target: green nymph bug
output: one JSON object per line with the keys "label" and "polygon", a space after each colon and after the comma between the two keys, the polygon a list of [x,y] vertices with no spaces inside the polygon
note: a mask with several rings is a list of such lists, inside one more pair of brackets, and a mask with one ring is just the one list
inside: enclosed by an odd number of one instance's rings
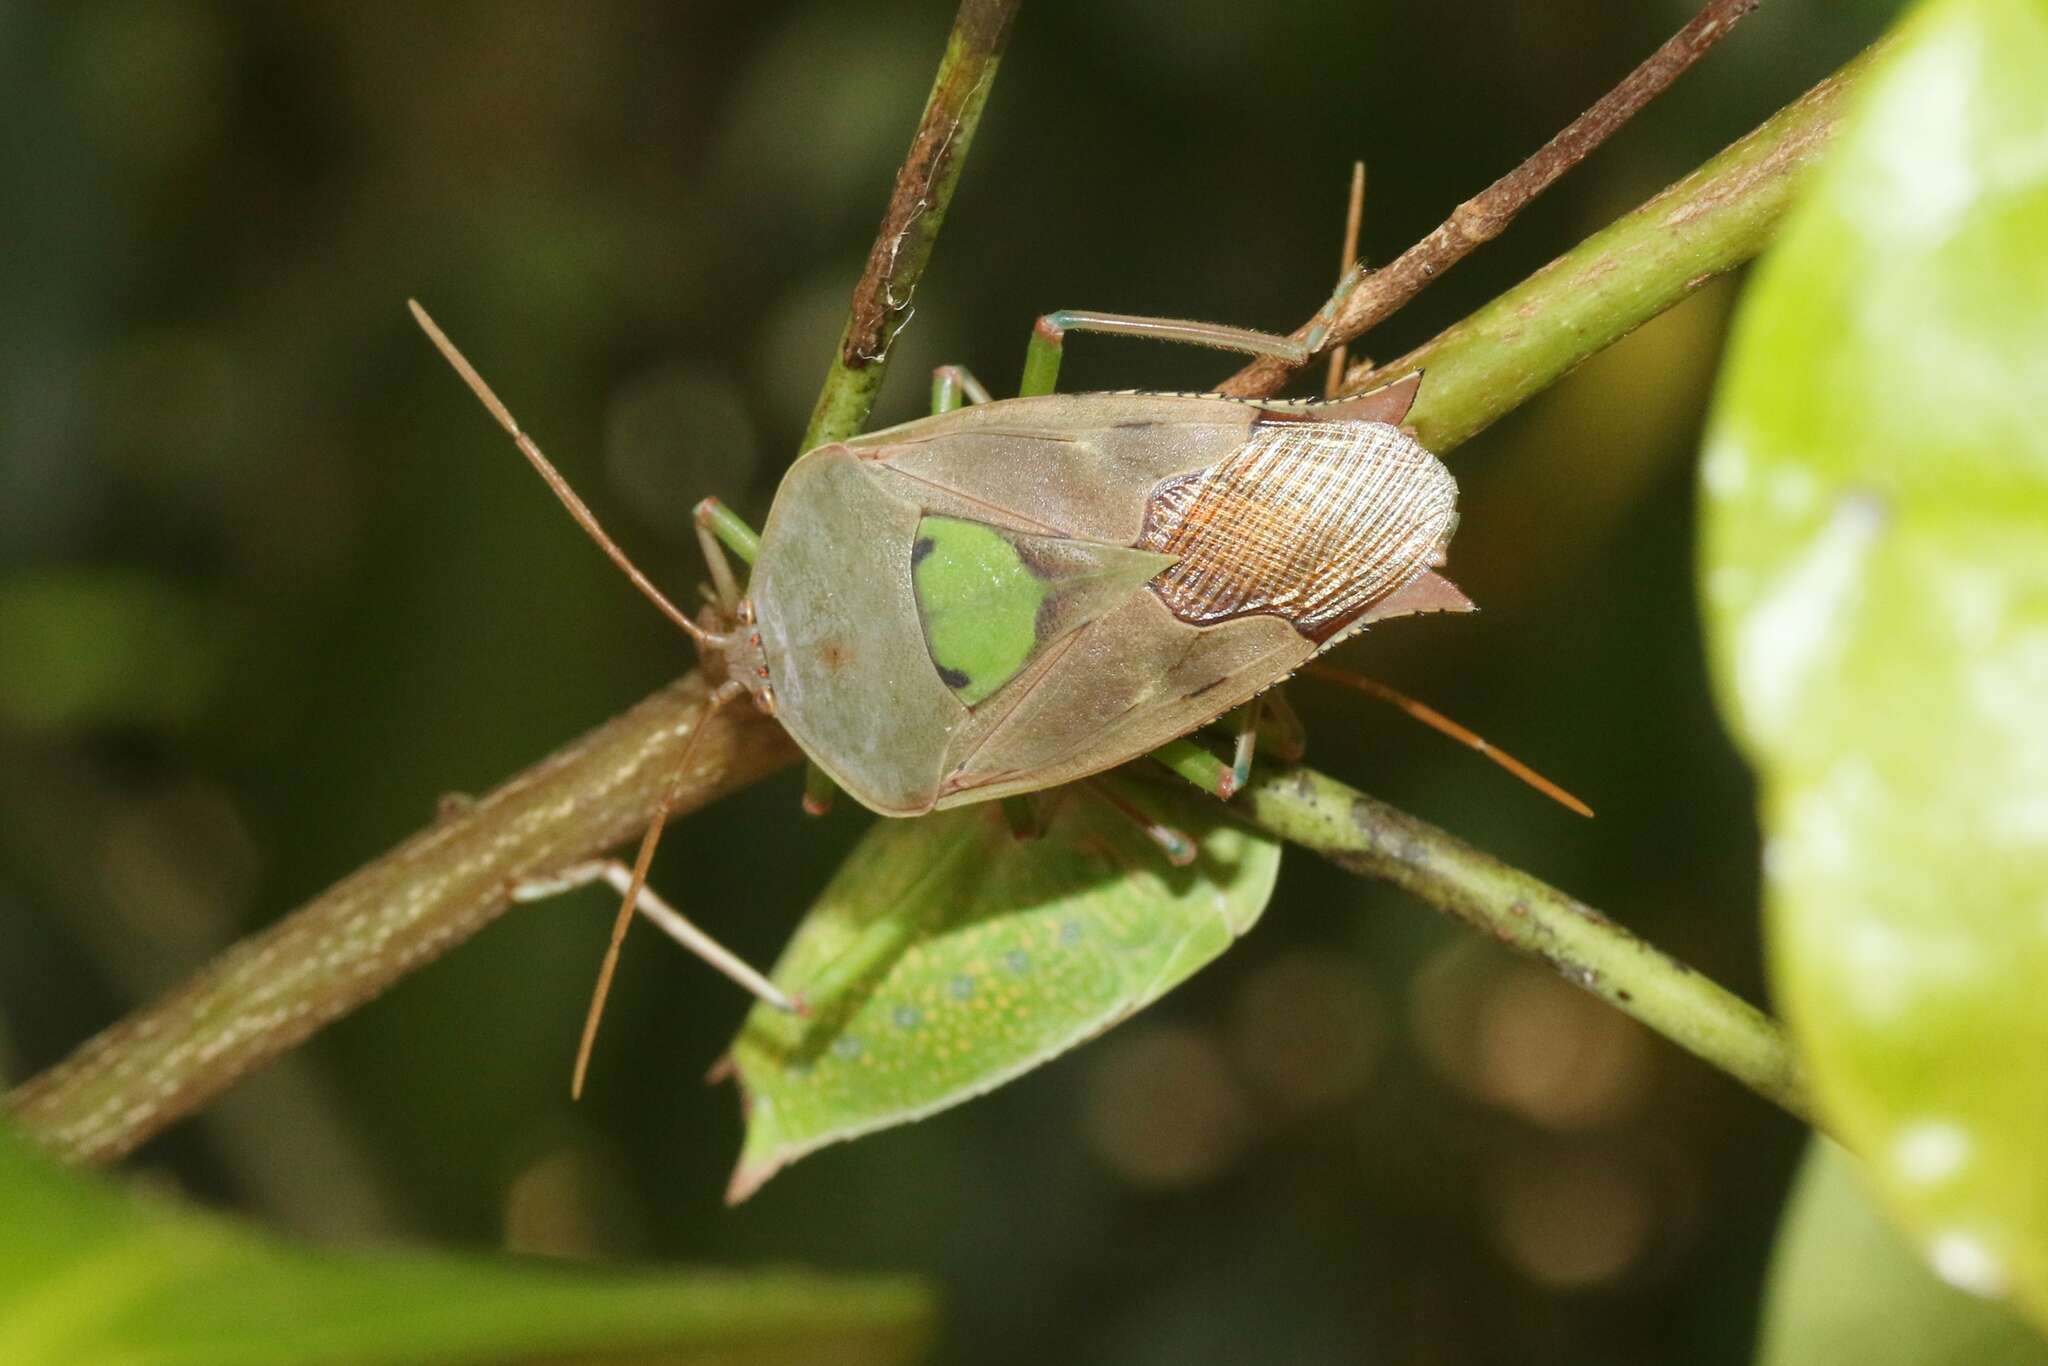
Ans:
{"label": "green nymph bug", "polygon": [[[698,506],[698,524],[716,595],[702,623],[673,606],[626,557],[471,367],[415,302],[416,318],[586,530],[727,678],[713,692],[713,707],[745,697],[778,718],[816,766],[868,808],[894,818],[1025,793],[1084,778],[1138,757],[1239,708],[1363,626],[1397,615],[1472,608],[1438,572],[1457,522],[1455,480],[1401,425],[1422,378],[1417,374],[1356,398],[1313,403],[1243,401],[1211,395],[1053,392],[1066,331],[1150,336],[1302,361],[1317,345],[1223,326],[1097,313],[1050,313],[1034,327],[1019,399],[996,401],[967,373],[949,366],[935,377],[933,416],[807,451],[786,472],[759,537],[712,499]],[[628,923],[667,809],[657,809],[630,879],[618,932]],[[752,564],[743,593],[725,551]],[[1237,776],[1250,757],[1248,721]]]}

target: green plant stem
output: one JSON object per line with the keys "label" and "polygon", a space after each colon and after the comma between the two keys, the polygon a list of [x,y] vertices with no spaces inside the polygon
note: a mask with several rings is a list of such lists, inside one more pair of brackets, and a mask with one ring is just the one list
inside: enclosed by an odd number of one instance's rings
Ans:
{"label": "green plant stem", "polygon": [[894,338],[910,316],[912,300],[957,185],[1008,36],[1021,0],[963,0],[912,145],[899,173],[833,359],[807,427],[801,450],[854,435],[864,426],[884,378]]}
{"label": "green plant stem", "polygon": [[111,1161],[264,1063],[481,929],[504,910],[516,885],[594,856],[641,831],[652,808],[680,776],[683,813],[791,763],[798,752],[781,728],[749,707],[725,707],[712,716],[688,773],[677,773],[687,743],[704,720],[708,689],[695,672],[557,752],[478,801],[447,801],[439,820],[269,928],[237,943],[155,1003],[123,1019],[6,1097],[14,1123],[53,1152],[76,1161]]}
{"label": "green plant stem", "polygon": [[[1232,808],[1273,837],[1319,854],[1348,871],[1395,884],[1418,899],[1547,964],[1567,980],[1600,998],[1801,1119],[1811,1118],[1801,1069],[1780,1028],[1768,1015],[1583,903],[1422,820],[1311,769],[1260,768]],[[1229,765],[1190,740],[1169,746],[1168,768],[1211,793]]]}
{"label": "green plant stem", "polygon": [[[14,1121],[50,1150],[77,1160],[115,1160],[253,1069],[473,934],[503,909],[510,886],[524,877],[552,872],[621,842],[644,825],[703,710],[705,687],[694,673],[373,862],[267,931],[241,943],[164,998],[137,1011],[7,1097]],[[1445,450],[1682,297],[1690,286],[1761,251],[1778,222],[1797,175],[1818,156],[1832,130],[1852,66],[1613,228],[1599,235],[1401,362],[1430,366],[1418,417],[1432,446]],[[1797,1094],[1754,1060],[1782,1052],[1756,1011],[1731,997],[1680,982],[1692,976],[1649,949],[1582,962],[1584,935],[1557,933],[1525,943],[1579,982],[1590,967],[1609,992],[1685,1005],[1637,1016],[1682,1044],[1723,1037],[1749,1043],[1702,1054],[1781,1101]],[[1512,925],[1515,905],[1576,908],[1576,903],[1510,869],[1480,877],[1477,856],[1441,832],[1392,811],[1402,834],[1344,856],[1454,914]],[[780,729],[732,707],[717,715],[677,809],[683,813],[794,761],[797,752]],[[819,404],[820,422],[860,412],[875,366],[850,367],[842,353]],[[1575,910],[1545,923],[1593,922]]]}
{"label": "green plant stem", "polygon": [[1874,48],[1663,192],[1414,351],[1376,369],[1362,366],[1347,377],[1345,390],[1355,392],[1422,368],[1427,376],[1408,419],[1424,445],[1441,452],[1462,443],[1598,352],[1720,275],[1753,259],[1773,237],[1807,170],[1827,147],[1854,82],[1872,59]]}
{"label": "green plant stem", "polygon": [[1811,1119],[1801,1069],[1780,1027],[1764,1012],[1565,893],[1460,841],[1439,828],[1311,770],[1295,769],[1258,778],[1239,799],[1262,829],[1363,876],[1384,879],[1508,945],[1548,964],[1562,977],[1612,1005],[1799,1118]]}

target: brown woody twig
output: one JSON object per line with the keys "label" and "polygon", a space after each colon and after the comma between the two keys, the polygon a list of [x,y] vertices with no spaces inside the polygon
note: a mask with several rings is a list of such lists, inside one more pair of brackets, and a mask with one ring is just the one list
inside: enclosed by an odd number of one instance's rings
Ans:
{"label": "brown woody twig", "polygon": [[[1324,345],[1332,346],[1351,341],[1396,312],[1441,274],[1481,244],[1494,238],[1532,201],[1666,89],[1762,0],[1711,0],[1685,26],[1611,90],[1511,172],[1456,208],[1443,224],[1353,290],[1331,325]],[[1287,382],[1293,366],[1279,359],[1265,358],[1249,364],[1218,386],[1219,392],[1238,397],[1266,397],[1278,392]],[[1292,335],[1305,340],[1310,324],[1305,324]]]}

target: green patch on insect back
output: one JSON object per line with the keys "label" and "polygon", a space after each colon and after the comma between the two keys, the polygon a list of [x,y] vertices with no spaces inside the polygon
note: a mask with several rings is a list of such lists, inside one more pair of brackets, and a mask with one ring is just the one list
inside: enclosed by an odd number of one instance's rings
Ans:
{"label": "green patch on insect back", "polygon": [[978,704],[1019,674],[1041,648],[1103,614],[1175,562],[1175,556],[1082,540],[1011,532],[974,521],[927,515],[918,525],[912,558],[913,588],[929,653],[942,680],[968,707]]}
{"label": "green patch on insect back", "polygon": [[806,917],[773,974],[778,986],[810,1003],[807,1018],[757,1008],[734,1044],[731,1057],[747,1103],[747,1134],[728,1198],[743,1199],[784,1165],[826,1144],[920,1118],[986,1091],[1062,1053],[1150,1003],[1220,953],[1262,914],[1278,873],[1279,845],[1230,821],[1222,806],[1193,792],[1125,786],[1119,789],[1147,814],[1188,834],[1200,852],[1191,867],[1173,868],[1135,822],[1085,787],[1059,793],[1044,837],[1020,842],[991,805],[875,824]]}
{"label": "green patch on insect back", "polygon": [[969,707],[992,694],[1019,671],[1038,645],[1037,620],[1048,590],[1010,540],[988,525],[946,517],[925,517],[919,524],[913,551],[913,584],[931,656],[944,682]]}

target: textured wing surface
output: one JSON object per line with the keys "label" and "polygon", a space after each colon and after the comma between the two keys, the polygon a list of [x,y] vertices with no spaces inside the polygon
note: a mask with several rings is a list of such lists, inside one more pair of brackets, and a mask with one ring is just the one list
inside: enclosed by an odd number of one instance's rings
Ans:
{"label": "textured wing surface", "polygon": [[1323,641],[1437,562],[1455,523],[1456,483],[1436,458],[1401,430],[1381,423],[1262,422],[1238,452],[1210,467],[1170,479],[1153,492],[1139,545],[1178,561],[1154,582],[1154,589],[1180,619],[1200,626],[1254,613],[1281,615],[1312,640]]}

